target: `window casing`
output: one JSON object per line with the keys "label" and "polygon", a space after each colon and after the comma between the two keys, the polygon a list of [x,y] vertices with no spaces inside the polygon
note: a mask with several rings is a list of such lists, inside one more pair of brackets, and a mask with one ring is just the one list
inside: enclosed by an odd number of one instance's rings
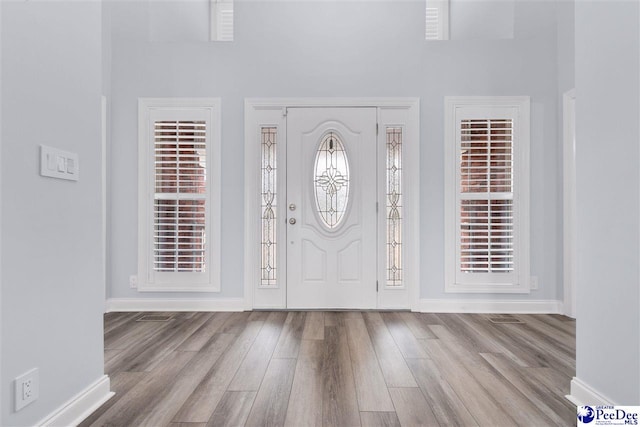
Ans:
{"label": "window casing", "polygon": [[139,99],[139,153],[138,290],[143,291],[220,291],[220,255],[220,107],[218,99]]}
{"label": "window casing", "polygon": [[525,293],[529,291],[529,97],[446,97],[445,102],[445,286],[446,292]]}

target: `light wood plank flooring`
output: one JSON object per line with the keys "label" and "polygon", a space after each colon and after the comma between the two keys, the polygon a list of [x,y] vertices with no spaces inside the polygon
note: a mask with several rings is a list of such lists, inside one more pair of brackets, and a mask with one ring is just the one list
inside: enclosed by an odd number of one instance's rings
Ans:
{"label": "light wood plank flooring", "polygon": [[[428,314],[401,312],[342,312],[258,311],[241,313],[151,313],[112,313],[105,315],[105,369],[116,395],[89,417],[80,426],[170,426],[174,427],[235,426],[514,426],[575,426],[575,408],[564,398],[575,373],[575,321],[559,315],[514,315],[510,317],[476,314]],[[489,320],[496,317],[523,323],[494,323]]]}

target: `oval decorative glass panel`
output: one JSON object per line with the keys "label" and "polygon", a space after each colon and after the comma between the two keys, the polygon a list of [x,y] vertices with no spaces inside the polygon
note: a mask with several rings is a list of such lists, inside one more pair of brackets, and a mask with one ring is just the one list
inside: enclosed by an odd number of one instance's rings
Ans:
{"label": "oval decorative glass panel", "polygon": [[343,218],[348,204],[350,175],[349,170],[349,163],[343,143],[335,133],[329,132],[322,140],[317,151],[314,168],[314,185],[316,205],[319,216],[327,227],[331,229],[337,227]]}

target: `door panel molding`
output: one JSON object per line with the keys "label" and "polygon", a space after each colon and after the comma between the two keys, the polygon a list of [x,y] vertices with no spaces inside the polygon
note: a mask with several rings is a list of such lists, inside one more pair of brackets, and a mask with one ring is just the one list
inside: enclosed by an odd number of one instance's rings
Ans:
{"label": "door panel molding", "polygon": [[[347,108],[376,107],[379,130],[377,138],[378,160],[378,261],[377,276],[378,282],[377,309],[419,309],[420,279],[420,227],[420,188],[419,147],[420,143],[419,120],[419,98],[247,98],[245,102],[245,184],[244,293],[245,309],[250,310],[255,308],[276,309],[286,308],[286,266],[280,256],[278,260],[278,279],[276,285],[262,286],[260,279],[261,254],[260,249],[261,234],[260,215],[260,188],[261,184],[260,165],[261,154],[260,137],[261,127],[272,127],[276,129],[278,144],[278,161],[280,165],[285,165],[286,141],[286,108],[308,108],[329,107]],[[403,286],[387,286],[385,256],[386,241],[385,204],[385,134],[387,127],[401,127],[404,133],[403,146],[403,236]],[[278,243],[286,246],[285,222],[287,211],[285,192],[286,177],[284,167],[278,173],[278,191],[281,196],[277,209],[278,227]],[[339,224],[348,228],[349,224]],[[361,183],[352,183],[357,187]]]}

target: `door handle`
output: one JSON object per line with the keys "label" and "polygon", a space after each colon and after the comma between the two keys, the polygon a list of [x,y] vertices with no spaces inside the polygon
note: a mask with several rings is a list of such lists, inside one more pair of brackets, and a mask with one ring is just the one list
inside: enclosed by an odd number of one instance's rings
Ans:
{"label": "door handle", "polygon": [[293,225],[296,224],[296,219],[294,218],[290,218],[289,220],[289,224]]}

